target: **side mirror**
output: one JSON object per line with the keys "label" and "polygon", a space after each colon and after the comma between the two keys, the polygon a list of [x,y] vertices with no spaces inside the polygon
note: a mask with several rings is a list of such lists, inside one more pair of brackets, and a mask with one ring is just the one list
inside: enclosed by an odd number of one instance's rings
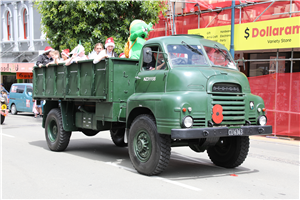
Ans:
{"label": "side mirror", "polygon": [[32,97],[32,92],[28,92],[28,95]]}

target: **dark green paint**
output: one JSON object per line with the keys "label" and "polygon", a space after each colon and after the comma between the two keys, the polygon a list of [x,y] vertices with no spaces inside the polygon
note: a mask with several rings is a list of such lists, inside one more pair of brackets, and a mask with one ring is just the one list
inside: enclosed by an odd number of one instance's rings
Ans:
{"label": "dark green paint", "polygon": [[[235,126],[239,127],[249,121],[255,126],[257,117],[265,113],[258,113],[257,108],[265,108],[262,98],[251,94],[249,83],[246,76],[237,70],[226,67],[208,65],[192,67],[171,67],[168,59],[166,58],[167,68],[163,70],[145,71],[140,69],[143,58],[142,53],[139,61],[134,59],[114,58],[106,59],[94,65],[92,60],[80,61],[67,67],[62,64],[39,68],[34,67],[34,99],[47,99],[46,114],[53,108],[58,107],[58,100],[62,101],[61,106],[64,130],[71,131],[86,128],[96,130],[109,130],[114,122],[126,123],[126,128],[130,128],[132,121],[140,114],[150,114],[154,116],[158,132],[164,134],[171,134],[171,129],[181,129],[182,119],[188,115],[193,117],[194,121],[193,128],[204,128],[208,126],[208,121],[212,121],[212,109],[215,104],[222,104],[224,118],[223,122],[217,126]],[[180,45],[182,41],[193,45],[213,47],[216,42],[210,41],[194,35],[181,35],[155,38],[147,41],[144,45],[145,47],[154,45],[159,46],[167,53],[167,45],[172,44]],[[231,83],[240,85],[242,90],[240,93],[230,93],[212,92],[212,86],[216,83]],[[256,109],[250,110],[249,101],[254,101]],[[192,107],[192,111],[183,112],[182,108]],[[84,122],[85,118],[90,118],[90,123]],[[155,78],[155,81],[149,81],[148,77]],[[223,45],[218,44],[219,48],[226,49]],[[135,138],[137,143],[143,140]],[[205,52],[203,57],[208,58]],[[141,162],[144,156],[141,154]]]}

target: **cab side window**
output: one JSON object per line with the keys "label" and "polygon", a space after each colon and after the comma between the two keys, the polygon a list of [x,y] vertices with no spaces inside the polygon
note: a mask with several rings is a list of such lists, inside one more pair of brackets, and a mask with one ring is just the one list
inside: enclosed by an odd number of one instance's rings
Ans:
{"label": "cab side window", "polygon": [[154,70],[162,70],[166,68],[166,64],[164,62],[164,55],[160,48],[157,46],[152,46],[150,47],[145,47],[143,50],[143,68],[145,71]]}

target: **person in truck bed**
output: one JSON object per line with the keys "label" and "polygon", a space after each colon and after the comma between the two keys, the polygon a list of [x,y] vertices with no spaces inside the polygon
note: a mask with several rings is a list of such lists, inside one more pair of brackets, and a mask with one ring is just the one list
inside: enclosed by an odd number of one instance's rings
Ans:
{"label": "person in truck bed", "polygon": [[77,62],[82,60],[86,60],[88,59],[86,55],[85,56],[85,51],[84,47],[80,44],[78,46],[74,48],[70,54],[72,54],[72,57],[71,58],[67,60],[65,65],[67,65],[67,66],[73,63],[77,63]]}
{"label": "person in truck bed", "polygon": [[36,66],[40,67],[47,64],[52,61],[53,61],[53,60],[50,53],[52,51],[54,51],[54,49],[49,46],[46,46],[43,54],[39,55],[39,57],[37,59]]}
{"label": "person in truck bed", "polygon": [[104,48],[103,47],[102,43],[97,43],[94,48],[94,49],[88,56],[89,59],[95,59],[100,53]]}
{"label": "person in truck bed", "polygon": [[98,63],[100,61],[105,58],[114,57],[118,57],[118,54],[113,51],[115,50],[113,50],[115,46],[114,41],[112,37],[111,37],[107,39],[105,43],[105,48],[107,49],[102,50],[99,54],[93,61],[94,64]]}

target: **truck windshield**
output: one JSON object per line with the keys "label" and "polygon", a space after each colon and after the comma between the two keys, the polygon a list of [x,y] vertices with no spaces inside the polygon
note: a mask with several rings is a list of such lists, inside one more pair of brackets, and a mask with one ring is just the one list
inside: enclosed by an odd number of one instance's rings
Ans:
{"label": "truck windshield", "polygon": [[206,52],[211,63],[211,64],[234,69],[237,69],[234,63],[231,59],[227,50],[219,48],[216,44],[214,47],[203,46]]}
{"label": "truck windshield", "polygon": [[184,66],[193,67],[204,65],[208,65],[208,61],[207,60],[203,55],[202,47],[199,45],[190,45],[184,42],[183,41],[182,45],[177,45],[179,44],[173,45],[169,45],[167,46],[168,52],[169,62],[172,67],[180,67]]}

